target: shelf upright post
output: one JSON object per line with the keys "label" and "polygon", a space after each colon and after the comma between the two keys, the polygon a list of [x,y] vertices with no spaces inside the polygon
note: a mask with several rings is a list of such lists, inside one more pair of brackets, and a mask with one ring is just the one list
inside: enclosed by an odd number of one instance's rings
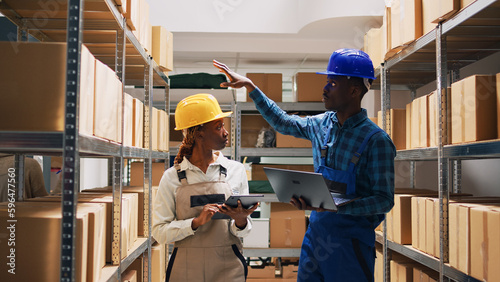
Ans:
{"label": "shelf upright post", "polygon": [[[170,118],[170,85],[168,81],[167,84],[165,87],[165,109],[167,118]],[[165,164],[164,169],[166,170],[169,168],[170,164],[170,149],[167,154],[167,156],[165,160]],[[169,120],[167,120],[167,125],[165,126],[169,127],[165,130],[170,130]],[[170,141],[168,140],[167,139],[168,145],[167,149],[168,148],[170,147]]]}
{"label": "shelf upright post", "polygon": [[[389,111],[391,105],[390,101],[390,82],[389,69],[386,67],[384,62],[381,66],[381,97],[382,125],[384,130],[390,135],[390,109]],[[388,249],[387,228],[387,223],[385,219],[383,222],[383,270],[384,268],[383,278],[386,282],[390,281],[390,265],[391,255],[389,247]]]}
{"label": "shelf upright post", "polygon": [[[453,193],[461,193],[462,189],[461,184],[462,167],[460,159],[453,159],[452,162],[452,180],[451,178],[453,185]],[[458,66],[455,66],[450,72],[450,77],[451,79],[450,84],[456,82],[460,80],[460,70]],[[448,118],[452,118],[449,115],[452,113],[449,113]]]}
{"label": "shelf upright post", "polygon": [[235,102],[234,101],[233,110],[233,116],[231,124],[231,146],[232,156],[234,160],[239,161],[240,161],[241,155],[240,157],[241,137],[241,113],[242,115],[241,105]]}
{"label": "shelf upright post", "polygon": [[24,200],[25,178],[24,171],[25,173],[25,156],[21,154],[15,154],[14,157],[15,178],[15,182],[17,186],[16,193],[17,193],[16,197],[15,197],[17,201],[22,201]]}
{"label": "shelf upright post", "polygon": [[[122,254],[121,249],[122,235],[121,237],[122,209],[122,198],[123,176],[123,146],[120,146],[119,151],[119,157],[112,157],[112,174],[113,178],[112,183],[113,207],[113,231],[112,254],[112,264],[120,266]],[[115,64],[115,72],[122,83],[121,100],[121,107],[122,111],[120,115],[121,140],[123,143],[124,133],[124,90],[123,86],[125,81],[125,72],[124,68],[125,62],[125,48],[126,38],[125,33],[126,25],[124,21],[124,29],[117,30],[116,35]],[[121,271],[118,271],[118,279],[120,279]]]}
{"label": "shelf upright post", "polygon": [[144,234],[148,239],[148,247],[147,251],[143,256],[143,281],[150,281],[151,273],[150,263],[151,261],[151,222],[150,224],[151,206],[150,202],[152,187],[152,140],[151,136],[152,128],[152,120],[153,88],[153,71],[150,56],[144,69],[144,87],[145,91],[144,102],[144,142],[148,148],[147,152],[147,156],[144,160]]}
{"label": "shelf upright post", "polygon": [[440,106],[439,111],[438,142],[438,166],[439,174],[438,178],[439,192],[440,238],[440,264],[439,269],[441,282],[445,280],[444,271],[444,264],[449,261],[448,210],[449,198],[448,175],[448,160],[444,155],[443,145],[447,143],[447,116],[448,114],[447,107],[447,42],[446,37],[443,33],[442,23],[439,23],[436,29],[436,64],[437,86],[437,93],[438,101]]}
{"label": "shelf upright post", "polygon": [[65,111],[65,125],[63,135],[63,174],[62,197],[61,245],[60,281],[65,282],[75,281],[75,258],[76,212],[79,188],[79,126],[78,113],[79,95],[81,50],[83,13],[84,0],[68,0],[67,25],[67,51],[66,74]]}

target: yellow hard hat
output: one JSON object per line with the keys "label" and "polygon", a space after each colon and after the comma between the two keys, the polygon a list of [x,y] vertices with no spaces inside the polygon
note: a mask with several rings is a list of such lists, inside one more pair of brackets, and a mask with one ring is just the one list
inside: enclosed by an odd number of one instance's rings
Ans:
{"label": "yellow hard hat", "polygon": [[176,125],[175,130],[180,130],[188,128],[222,118],[232,114],[232,112],[227,112],[223,113],[217,100],[212,94],[200,93],[185,98],[177,104],[175,112],[175,121]]}

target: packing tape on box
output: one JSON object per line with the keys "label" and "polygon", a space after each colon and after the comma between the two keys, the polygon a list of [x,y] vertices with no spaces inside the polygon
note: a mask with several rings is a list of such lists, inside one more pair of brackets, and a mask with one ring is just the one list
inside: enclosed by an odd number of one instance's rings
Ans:
{"label": "packing tape on box", "polygon": [[489,245],[488,238],[488,223],[487,219],[488,213],[487,211],[483,211],[483,242],[480,247],[480,252],[483,262],[483,275],[484,281],[489,281],[488,276],[488,264],[489,260],[488,249]]}
{"label": "packing tape on box", "polygon": [[284,242],[285,246],[291,247],[292,243],[292,235],[291,237],[292,231],[292,219],[291,217],[287,217],[286,219],[285,217],[285,238]]}

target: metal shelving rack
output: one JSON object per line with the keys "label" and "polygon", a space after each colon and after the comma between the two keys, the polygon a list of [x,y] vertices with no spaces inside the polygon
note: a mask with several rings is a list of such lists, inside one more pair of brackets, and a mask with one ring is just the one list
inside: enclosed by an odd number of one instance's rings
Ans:
{"label": "metal shelving rack", "polygon": [[[113,265],[104,267],[101,280],[112,281],[119,281],[122,273],[136,258],[143,257],[143,281],[150,281],[151,246],[154,242],[151,235],[151,182],[151,159],[169,159],[169,153],[152,151],[152,142],[149,136],[151,125],[149,115],[152,110],[152,91],[153,85],[165,86],[165,108],[168,114],[169,96],[168,79],[144,49],[131,31],[127,28],[126,21],[113,1],[109,0],[93,1],[69,0],[65,3],[59,2],[43,7],[41,2],[35,0],[23,1],[5,0],[0,2],[0,12],[18,26],[17,41],[26,41],[29,34],[42,42],[67,42],[66,108],[64,132],[0,132],[0,151],[15,153],[15,164],[19,186],[17,200],[23,201],[23,189],[24,155],[32,154],[53,155],[63,155],[63,163],[61,255],[60,281],[75,281],[75,218],[79,189],[79,165],[80,157],[112,157],[113,166],[112,176],[113,188],[113,224],[113,231],[112,254]],[[83,41],[96,58],[113,68],[124,85],[145,85],[144,142],[148,145],[146,149],[128,147],[99,138],[79,134],[78,113],[80,50]],[[121,199],[123,180],[123,158],[135,158],[144,159],[144,231],[149,236],[138,239],[130,255],[121,260],[121,233]],[[106,36],[94,36],[96,30]],[[44,21],[38,21],[41,13],[44,17]],[[122,141],[123,139],[123,114],[122,116]],[[62,17],[58,14],[66,12],[68,13]]]}
{"label": "metal shelving rack", "polygon": [[[377,234],[377,241],[383,245],[384,251],[384,281],[390,281],[389,261],[392,252],[400,253],[438,272],[440,276],[440,281],[451,279],[458,281],[479,281],[451,267],[448,264],[449,245],[448,238],[448,204],[450,189],[453,185],[453,192],[460,192],[461,160],[466,159],[500,158],[500,141],[495,140],[456,145],[446,145],[447,104],[446,96],[447,86],[458,79],[460,69],[483,58],[500,51],[500,0],[478,0],[463,9],[451,18],[438,24],[435,30],[421,37],[384,62],[381,66],[376,69],[376,74],[381,78],[375,87],[381,87],[381,96],[382,112],[386,113],[383,122],[384,129],[388,129],[390,120],[390,89],[401,89],[414,90],[435,80],[440,110],[438,133],[438,146],[431,148],[404,150],[398,151],[396,159],[410,161],[410,185],[414,186],[415,161],[430,160],[438,160],[438,186],[440,205],[440,258],[435,258],[412,248],[389,241],[385,234]],[[450,171],[452,175],[450,180]]]}

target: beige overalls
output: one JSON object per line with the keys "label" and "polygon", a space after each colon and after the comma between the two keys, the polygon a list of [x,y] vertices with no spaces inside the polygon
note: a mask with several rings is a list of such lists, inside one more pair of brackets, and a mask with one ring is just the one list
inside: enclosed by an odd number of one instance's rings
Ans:
{"label": "beige overalls", "polygon": [[[233,282],[246,280],[247,266],[242,253],[242,244],[239,238],[235,236],[229,231],[230,220],[228,216],[217,213],[209,222],[199,227],[193,235],[179,241],[175,242],[173,251],[168,264],[166,281],[200,281],[213,282],[222,281]],[[201,212],[206,203],[223,203],[231,194],[230,186],[225,181],[226,169],[220,165],[220,176],[219,181],[188,184],[185,175],[185,171],[180,171],[180,166],[176,166],[181,185],[176,192],[176,211],[178,220],[182,220],[197,217]]]}

